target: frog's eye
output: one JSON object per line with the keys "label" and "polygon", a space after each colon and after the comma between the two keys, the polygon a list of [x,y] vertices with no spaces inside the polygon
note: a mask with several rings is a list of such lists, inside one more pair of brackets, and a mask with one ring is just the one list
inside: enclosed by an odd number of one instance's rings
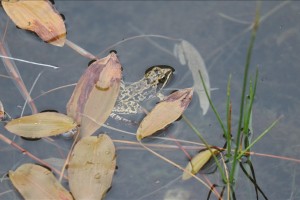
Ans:
{"label": "frog's eye", "polygon": [[159,83],[163,83],[167,81],[166,77],[162,77],[164,78],[159,79]]}
{"label": "frog's eye", "polygon": [[170,81],[173,75],[173,71],[169,70],[165,70],[163,73],[163,76],[159,79],[159,83],[161,83],[165,85],[166,84]]}

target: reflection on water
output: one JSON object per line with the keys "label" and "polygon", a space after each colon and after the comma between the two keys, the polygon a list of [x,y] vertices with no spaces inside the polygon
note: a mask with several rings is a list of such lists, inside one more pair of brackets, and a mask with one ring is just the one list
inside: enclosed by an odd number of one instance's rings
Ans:
{"label": "reflection on water", "polygon": [[[249,27],[255,12],[255,2],[103,2],[57,1],[55,5],[59,11],[65,15],[69,39],[94,54],[102,52],[101,57],[107,55],[109,46],[128,37],[142,34],[158,34],[187,40],[196,47],[204,59],[209,70],[211,86],[219,89],[211,92],[212,98],[222,117],[225,118],[226,108],[226,87],[229,74],[232,73],[233,126],[236,126],[241,88],[241,81],[249,37]],[[259,80],[254,107],[253,119],[254,137],[261,133],[265,128],[281,114],[285,116],[275,128],[252,149],[256,152],[298,158],[299,142],[298,129],[299,103],[299,68],[300,58],[297,53],[300,49],[299,23],[296,22],[300,8],[299,2],[284,3],[280,2],[263,2],[261,14],[263,20],[257,36],[251,68],[253,74],[256,65],[259,69]],[[190,180],[186,182],[176,179],[181,175],[181,171],[149,153],[138,145],[121,143],[125,140],[135,142],[135,136],[129,135],[103,127],[99,132],[104,131],[116,140],[118,169],[113,180],[113,186],[105,199],[136,199],[155,191],[143,199],[162,199],[177,188],[185,192],[190,199],[205,199],[208,191],[205,187],[195,180]],[[13,57],[59,66],[57,70],[16,62],[26,87],[30,88],[39,72],[43,72],[31,94],[33,98],[38,96],[51,89],[65,85],[76,83],[90,61],[66,47],[61,48],[48,45],[30,34],[16,28],[9,22],[5,40]],[[182,66],[176,58],[154,45],[146,38],[139,38],[122,43],[114,47],[123,66],[124,82],[131,83],[140,80],[147,68],[158,64],[169,65],[175,68],[174,76],[162,92],[168,94],[174,89],[189,87],[193,85],[192,74],[186,66]],[[300,194],[294,189],[300,186],[297,180],[299,173],[299,163],[255,155],[253,159],[257,180],[266,195],[271,199],[298,199]],[[60,136],[54,137],[54,142],[46,140],[26,141],[18,137],[14,137],[0,126],[0,132],[41,159],[58,158],[65,158],[71,145],[71,140],[65,140]],[[35,162],[12,147],[0,141],[0,170],[2,178],[0,190],[0,199],[22,199],[13,188],[11,183],[5,176],[7,171],[27,162]],[[221,134],[221,130],[211,110],[203,117],[199,104],[199,98],[195,96],[185,114],[201,132],[210,144],[223,146],[224,141]],[[20,116],[24,101],[11,79],[0,76],[0,98],[8,114],[15,118]],[[38,110],[53,109],[66,113],[65,107],[75,86],[72,85],[41,96],[35,100]],[[198,138],[186,125],[183,121],[177,121],[157,136],[174,137],[191,141],[199,142]],[[182,166],[186,165],[188,158],[180,149],[153,147],[156,151]],[[241,174],[238,188],[249,188],[236,191],[237,195],[249,199],[254,191]],[[136,125],[130,125],[109,118],[109,125],[133,134],[136,130]],[[156,38],[150,38],[170,52],[174,46],[174,41]],[[177,146],[174,142],[151,139],[146,143],[171,144]],[[221,184],[218,174],[208,175],[212,182]],[[125,116],[140,122],[144,114]],[[7,19],[1,9],[1,32]],[[150,109],[159,99],[152,99],[144,105]],[[8,75],[1,63],[0,74]],[[197,154],[197,149],[187,151],[192,155]],[[23,115],[31,114],[27,106]]]}

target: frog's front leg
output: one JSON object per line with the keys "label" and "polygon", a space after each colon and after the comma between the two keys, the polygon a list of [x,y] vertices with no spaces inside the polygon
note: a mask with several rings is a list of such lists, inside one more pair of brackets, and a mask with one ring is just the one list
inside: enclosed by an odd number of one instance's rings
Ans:
{"label": "frog's front leg", "polygon": [[166,97],[161,93],[159,91],[156,95],[159,99],[161,101]]}

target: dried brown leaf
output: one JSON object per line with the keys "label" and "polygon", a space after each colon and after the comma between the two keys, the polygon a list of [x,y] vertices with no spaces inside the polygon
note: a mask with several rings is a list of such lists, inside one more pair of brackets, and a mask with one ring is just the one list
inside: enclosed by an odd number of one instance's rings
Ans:
{"label": "dried brown leaf", "polygon": [[[182,180],[187,180],[191,178],[192,177],[191,174],[190,173],[194,174],[197,174],[202,168],[210,159],[212,156],[212,155],[209,149],[202,151],[192,158],[192,160],[188,163],[182,176]],[[212,148],[211,147],[211,151],[215,154],[219,153],[219,150]]]}
{"label": "dried brown leaf", "polygon": [[9,131],[17,135],[29,138],[38,138],[51,136],[61,134],[69,131],[76,128],[77,126],[76,122],[71,118],[65,115],[60,113],[50,112],[45,112],[18,118],[12,120],[4,127]]}
{"label": "dried brown leaf", "polygon": [[111,186],[113,175],[116,167],[116,163],[115,148],[113,143],[109,136],[102,134],[97,137],[95,136],[90,136],[82,138],[75,146],[71,156],[68,169],[68,173],[70,189],[75,199],[102,199],[103,197]]}
{"label": "dried brown leaf", "polygon": [[97,129],[101,127],[103,123],[107,120],[114,106],[118,96],[120,88],[121,74],[121,66],[116,54],[113,52],[106,57],[96,61],[92,63],[81,77],[77,84],[69,101],[67,105],[67,115],[75,119],[81,126],[80,131],[81,137],[89,136],[93,134]]}
{"label": "dried brown leaf", "polygon": [[9,171],[9,177],[11,181],[16,188],[20,192],[24,199],[29,200],[45,199],[50,200],[71,200],[73,199],[70,193],[58,182],[53,174],[47,169],[38,165],[28,163],[22,165],[14,171]]}
{"label": "dried brown leaf", "polygon": [[156,105],[148,115],[143,119],[138,128],[136,135],[137,139],[140,140],[145,137],[149,136],[158,131],[162,129],[176,120],[180,117],[189,104],[191,100],[193,92],[193,88],[186,88],[188,89],[183,89],[175,92],[168,96],[162,101]]}
{"label": "dried brown leaf", "polygon": [[66,38],[66,30],[64,22],[61,16],[52,5],[48,0],[37,0],[33,1],[23,0],[17,1],[2,1],[2,5],[5,11],[12,21],[19,27],[23,29],[35,32],[42,40],[56,46],[63,46],[65,42]]}

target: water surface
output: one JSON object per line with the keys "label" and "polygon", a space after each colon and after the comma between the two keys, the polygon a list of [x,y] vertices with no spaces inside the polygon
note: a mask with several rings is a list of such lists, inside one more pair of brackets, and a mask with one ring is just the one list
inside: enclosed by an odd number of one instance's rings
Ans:
{"label": "water surface", "polygon": [[[255,2],[221,2],[217,1],[207,2],[191,2],[176,1],[172,2],[104,1],[57,1],[55,6],[66,18],[67,38],[94,54],[104,57],[110,50],[109,46],[127,38],[143,34],[152,34],[187,40],[197,48],[206,63],[210,78],[211,86],[219,89],[212,92],[212,99],[225,120],[226,102],[226,87],[229,74],[232,74],[233,127],[237,126],[240,94],[242,86],[243,68],[250,36],[249,27],[255,15]],[[300,7],[299,2],[263,2],[261,12],[262,20],[254,48],[250,71],[254,77],[255,67],[259,68],[259,78],[257,92],[253,110],[254,138],[281,115],[285,116],[276,127],[251,150],[255,152],[296,158],[300,159],[298,155],[300,142],[298,124],[300,111],[299,90],[300,81],[299,76],[300,26],[298,22]],[[175,179],[181,175],[181,171],[141,148],[135,148],[131,145],[117,144],[117,156],[118,169],[113,180],[113,185],[105,199],[138,199],[149,193],[157,191],[143,199],[163,199],[169,190],[179,188],[187,192],[191,199],[205,199],[208,191],[205,187],[195,180],[184,182]],[[41,41],[33,35],[16,28],[10,21],[5,40],[10,49],[12,56],[33,61],[60,66],[58,71],[28,64],[16,62],[26,86],[30,88],[37,75],[43,72],[32,93],[33,98],[53,88],[76,82],[86,68],[89,61],[66,46],[62,48],[52,46]],[[124,70],[123,73],[125,82],[134,82],[142,78],[146,69],[152,65],[165,64],[173,66],[175,70],[174,78],[163,92],[167,94],[174,88],[184,88],[193,86],[191,73],[186,66],[182,66],[176,58],[153,44],[155,43],[172,52],[175,42],[170,40],[150,38],[139,38],[122,43],[115,47]],[[258,182],[269,199],[299,199],[300,193],[294,188],[299,188],[299,163],[261,156],[253,156],[252,160]],[[14,170],[23,163],[35,162],[12,147],[0,141],[0,170],[2,178],[0,192],[11,191],[0,195],[0,199],[22,199],[5,175],[10,170]],[[210,144],[222,146],[224,142],[220,128],[211,109],[203,117],[198,101],[197,94],[185,114],[201,132]],[[4,129],[2,123],[0,132],[41,159],[65,157],[72,142],[59,137],[54,138],[56,146],[43,140],[32,142],[15,137]],[[20,116],[24,100],[11,80],[0,76],[0,98],[7,112],[14,118]],[[47,109],[55,109],[63,113],[74,87],[68,87],[40,97],[35,102],[39,111]],[[201,142],[184,121],[177,121],[159,136],[173,137],[197,142]],[[237,199],[252,199],[254,192],[253,187],[248,187],[247,181],[242,174],[237,186]],[[182,151],[161,149],[158,152],[182,166],[186,165],[188,159]],[[136,137],[103,128],[96,133],[107,132],[113,139],[134,141]],[[136,128],[110,119],[109,124],[127,131],[135,132]],[[7,18],[1,9],[1,32]],[[221,184],[217,174],[209,175],[215,183]],[[6,70],[1,62],[0,74],[7,75]],[[163,143],[159,140],[150,139],[147,143]],[[140,116],[129,116],[129,117],[140,121]],[[29,115],[31,110],[27,107],[24,114]],[[158,99],[153,99],[149,106],[156,103]],[[193,155],[197,151],[189,151]],[[168,186],[162,187],[172,181]]]}

